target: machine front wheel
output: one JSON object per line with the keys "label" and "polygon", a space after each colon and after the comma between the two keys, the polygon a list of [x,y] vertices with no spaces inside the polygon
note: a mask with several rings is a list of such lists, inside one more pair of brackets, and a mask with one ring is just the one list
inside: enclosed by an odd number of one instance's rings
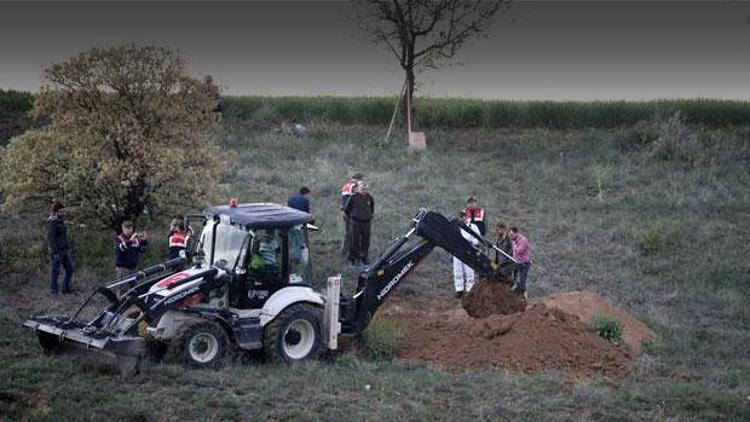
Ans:
{"label": "machine front wheel", "polygon": [[322,338],[320,309],[308,304],[299,304],[288,307],[264,328],[264,350],[266,358],[270,361],[289,364],[317,358],[320,353]]}
{"label": "machine front wheel", "polygon": [[181,356],[183,361],[191,366],[198,368],[218,368],[224,363],[225,359],[228,355],[229,345],[229,340],[226,331],[216,322],[204,320],[200,320],[187,323],[185,327],[181,330],[181,334],[177,337],[175,346],[178,351],[181,351]]}

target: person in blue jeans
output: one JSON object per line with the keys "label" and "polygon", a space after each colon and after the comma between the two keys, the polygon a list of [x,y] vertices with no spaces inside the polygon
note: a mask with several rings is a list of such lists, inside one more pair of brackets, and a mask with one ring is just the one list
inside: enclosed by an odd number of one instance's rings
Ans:
{"label": "person in blue jeans", "polygon": [[62,203],[56,201],[51,208],[51,213],[47,220],[47,238],[51,256],[51,264],[49,280],[51,294],[56,295],[58,292],[58,279],[61,265],[64,270],[64,275],[62,283],[62,294],[72,294],[73,290],[71,286],[71,281],[74,270],[70,256],[70,246],[67,235],[67,231],[64,220],[67,215],[67,211]]}

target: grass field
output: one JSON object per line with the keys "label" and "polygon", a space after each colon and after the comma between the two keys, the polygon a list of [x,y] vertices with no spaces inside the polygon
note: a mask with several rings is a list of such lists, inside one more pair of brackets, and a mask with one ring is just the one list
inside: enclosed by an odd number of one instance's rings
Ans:
{"label": "grass field", "polygon": [[[591,288],[650,325],[660,336],[635,358],[638,376],[612,384],[600,378],[573,385],[555,373],[528,375],[498,372],[445,373],[406,362],[374,363],[349,355],[334,364],[316,363],[291,368],[268,366],[245,356],[220,371],[198,371],[167,363],[150,363],[140,376],[128,380],[66,358],[45,358],[36,347],[35,338],[19,325],[32,312],[68,309],[76,300],[52,301],[46,294],[44,247],[39,220],[4,216],[1,229],[2,291],[0,298],[0,418],[36,420],[170,420],[174,418],[212,420],[272,419],[277,420],[347,419],[388,420],[582,420],[750,419],[750,278],[750,247],[750,129],[704,129],[688,125],[678,116],[667,117],[619,131],[583,130],[430,130],[428,153],[409,155],[401,143],[381,144],[385,127],[312,123],[310,136],[300,140],[278,129],[259,130],[253,121],[229,119],[218,141],[235,155],[234,165],[227,173],[215,200],[238,196],[244,201],[283,201],[301,184],[311,186],[315,219],[323,230],[315,234],[313,256],[318,281],[347,268],[338,254],[341,226],[338,208],[339,187],[347,175],[359,170],[366,175],[376,200],[373,254],[405,230],[416,208],[424,205],[446,213],[459,210],[468,194],[476,194],[492,220],[501,218],[526,230],[534,246],[534,263],[530,276],[530,295]],[[84,233],[76,232],[77,285],[89,288],[108,272],[109,234]],[[451,300],[450,264],[437,251],[395,294],[434,296]],[[161,251],[157,242],[147,260],[157,260]],[[194,204],[193,211],[208,204]]]}

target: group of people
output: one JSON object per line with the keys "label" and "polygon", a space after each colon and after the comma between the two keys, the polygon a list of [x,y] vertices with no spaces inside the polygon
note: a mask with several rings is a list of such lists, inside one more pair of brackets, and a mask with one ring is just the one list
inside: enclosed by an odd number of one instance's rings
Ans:
{"label": "group of people", "polygon": [[[67,230],[64,221],[68,215],[65,207],[61,202],[56,202],[52,205],[50,214],[47,220],[47,237],[48,245],[51,255],[51,264],[49,276],[49,285],[51,294],[55,295],[59,293],[68,294],[75,293],[71,283],[74,270]],[[120,279],[128,277],[137,271],[140,255],[145,251],[149,241],[147,234],[134,231],[135,226],[131,221],[126,221],[121,224],[121,233],[115,237],[113,244],[113,251],[115,267],[115,278]],[[176,218],[171,223],[168,238],[168,248],[167,255],[168,259],[174,259],[180,257],[180,252],[186,249],[192,233],[183,220]],[[59,286],[58,281],[61,267],[64,271],[62,286]]]}
{"label": "group of people", "polygon": [[[518,227],[509,225],[499,220],[495,225],[495,246],[502,252],[496,252],[495,263],[499,265],[511,262],[510,257],[517,262],[517,268],[513,273],[513,284],[512,288],[516,293],[525,295],[529,269],[532,263],[530,245],[526,236],[522,234]],[[479,205],[477,199],[471,195],[467,200],[467,205],[461,212],[461,217],[466,225],[477,235],[486,236],[486,222],[485,211]],[[453,268],[455,297],[460,298],[475,285],[475,275],[473,269],[454,257],[453,262]],[[462,236],[476,247],[480,241],[474,236],[462,230]]]}
{"label": "group of people", "polygon": [[[369,265],[369,254],[371,226],[375,211],[375,202],[361,173],[356,173],[350,177],[341,188],[340,208],[345,229],[340,252],[353,267]],[[64,221],[68,213],[62,203],[56,201],[52,206],[50,215],[47,221],[47,236],[51,257],[51,267],[49,275],[50,292],[56,295],[60,291],[64,294],[73,293],[71,282],[74,269],[70,253],[70,245]],[[517,267],[513,275],[513,290],[520,294],[525,294],[528,275],[531,264],[531,249],[527,237],[516,227],[499,221],[495,224],[496,246],[501,251],[496,254],[495,263],[501,265],[510,261],[509,257],[516,261]],[[114,241],[115,274],[118,280],[136,273],[141,253],[145,251],[149,241],[147,234],[134,231],[134,224],[128,220],[122,224],[121,232]],[[182,219],[174,218],[171,223],[168,239],[168,259],[178,258],[181,251],[187,249],[192,232]],[[485,236],[487,230],[485,213],[474,196],[470,196],[465,207],[460,213],[465,224],[478,235]],[[454,257],[453,262],[453,272],[455,295],[459,299],[475,285],[475,275],[473,269]],[[296,195],[289,198],[286,205],[311,214],[310,196],[311,190],[303,185]],[[462,230],[462,236],[474,245],[478,245],[478,239]],[[57,285],[61,267],[64,273],[61,289]]]}
{"label": "group of people", "polygon": [[[342,186],[339,206],[344,224],[344,235],[341,246],[341,253],[349,262],[352,267],[369,265],[369,255],[371,226],[375,211],[375,201],[369,190],[369,187],[361,173],[354,173]],[[309,195],[311,191],[308,187],[304,186],[299,189],[298,193],[290,197],[287,202],[288,206],[311,214]]]}

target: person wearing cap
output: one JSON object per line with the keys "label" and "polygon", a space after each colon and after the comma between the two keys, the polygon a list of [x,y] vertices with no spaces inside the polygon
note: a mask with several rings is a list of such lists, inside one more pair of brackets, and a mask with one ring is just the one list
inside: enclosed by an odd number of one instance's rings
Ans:
{"label": "person wearing cap", "polygon": [[351,196],[355,193],[358,182],[363,181],[363,175],[360,173],[355,173],[343,184],[341,191],[341,200],[340,209],[342,213],[342,217],[344,224],[344,238],[342,239],[341,252],[342,256],[347,257],[350,249],[350,223],[348,214],[343,210]]}
{"label": "person wearing cap", "polygon": [[467,206],[462,211],[462,217],[467,225],[473,224],[477,226],[479,232],[483,237],[486,233],[485,216],[485,212],[479,205],[475,196],[471,195],[467,200]]}
{"label": "person wearing cap", "polygon": [[116,275],[118,279],[124,278],[134,273],[137,268],[140,255],[145,249],[148,242],[147,235],[134,232],[134,224],[129,221],[125,221],[122,225],[122,233],[115,238],[114,245],[116,271]]}
{"label": "person wearing cap", "polygon": [[74,269],[70,255],[70,246],[67,235],[67,229],[64,223],[67,212],[63,204],[56,201],[51,208],[51,212],[46,222],[47,228],[47,239],[51,257],[51,264],[49,276],[50,292],[54,295],[58,294],[58,278],[61,265],[64,270],[64,275],[62,283],[62,294],[73,294],[71,283],[72,276]]}
{"label": "person wearing cap", "polygon": [[[453,256],[453,271],[455,295],[456,298],[462,298],[466,292],[470,291],[475,283],[475,274],[472,268],[467,265],[457,258]],[[461,235],[475,247],[479,244],[479,240],[461,228]],[[469,228],[476,234],[479,234],[479,228],[474,224],[469,224]]]}
{"label": "person wearing cap", "polygon": [[287,202],[287,206],[307,213],[311,215],[311,208],[310,204],[309,195],[311,191],[308,187],[302,186],[299,190],[297,194],[289,198]]}

